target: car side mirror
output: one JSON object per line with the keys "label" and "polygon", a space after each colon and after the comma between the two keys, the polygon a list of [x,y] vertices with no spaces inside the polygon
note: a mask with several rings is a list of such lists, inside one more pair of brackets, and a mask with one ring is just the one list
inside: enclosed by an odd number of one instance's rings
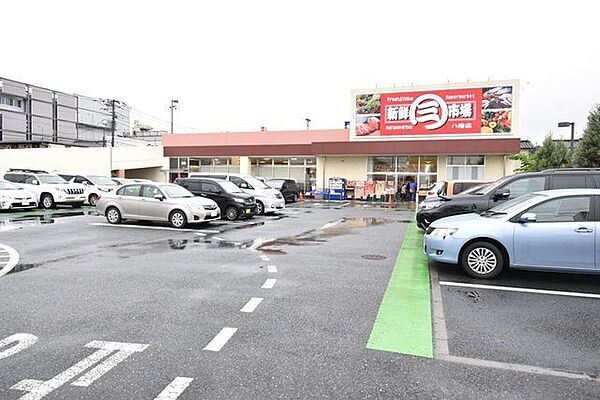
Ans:
{"label": "car side mirror", "polygon": [[39,181],[37,179],[33,179],[31,183],[34,185],[39,185]]}
{"label": "car side mirror", "polygon": [[91,184],[89,182],[85,181],[84,181],[81,183],[85,186],[89,186]]}
{"label": "car side mirror", "polygon": [[162,194],[156,194],[155,196],[154,194],[154,199],[156,199],[162,201],[165,199],[164,195]]}
{"label": "car side mirror", "polygon": [[537,215],[534,213],[525,213],[521,215],[518,221],[519,223],[523,223],[536,222],[537,220]]}
{"label": "car side mirror", "polygon": [[495,193],[494,194],[493,199],[495,200],[506,199],[511,196],[509,195],[511,194],[510,189],[506,188],[504,188]]}

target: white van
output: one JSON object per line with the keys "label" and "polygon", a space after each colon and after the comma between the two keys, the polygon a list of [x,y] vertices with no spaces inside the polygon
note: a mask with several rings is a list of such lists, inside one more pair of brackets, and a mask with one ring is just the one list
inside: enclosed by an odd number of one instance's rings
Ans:
{"label": "white van", "polygon": [[257,214],[271,213],[285,208],[285,201],[280,191],[270,187],[263,182],[251,176],[247,175],[232,173],[209,173],[195,172],[189,174],[189,177],[207,177],[228,180],[235,184],[245,192],[255,197],[257,209]]}

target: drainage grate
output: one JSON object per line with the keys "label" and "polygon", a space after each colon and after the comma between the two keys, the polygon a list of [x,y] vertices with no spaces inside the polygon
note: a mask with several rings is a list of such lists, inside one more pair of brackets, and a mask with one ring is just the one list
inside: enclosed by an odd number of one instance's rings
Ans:
{"label": "drainage grate", "polygon": [[366,254],[368,255],[364,255],[360,256],[364,259],[377,261],[387,259],[387,257],[382,255],[372,254]]}

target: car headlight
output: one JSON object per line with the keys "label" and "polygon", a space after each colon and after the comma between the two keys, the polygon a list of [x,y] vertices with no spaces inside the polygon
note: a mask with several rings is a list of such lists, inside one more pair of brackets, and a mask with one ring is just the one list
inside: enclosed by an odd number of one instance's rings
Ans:
{"label": "car headlight", "polygon": [[245,200],[241,198],[234,198],[234,201],[238,203],[243,203],[241,204],[245,203]]}
{"label": "car headlight", "polygon": [[431,236],[437,236],[441,237],[450,236],[457,232],[458,228],[434,228],[432,232],[428,234]]}

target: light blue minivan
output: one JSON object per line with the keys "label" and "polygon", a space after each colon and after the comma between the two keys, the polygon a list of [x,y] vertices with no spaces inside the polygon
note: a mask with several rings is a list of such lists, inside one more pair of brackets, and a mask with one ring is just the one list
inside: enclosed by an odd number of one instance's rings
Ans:
{"label": "light blue minivan", "polygon": [[559,272],[600,273],[600,236],[596,233],[600,227],[600,189],[564,189],[538,192],[513,199],[480,214],[470,214],[448,217],[437,220],[427,229],[424,241],[424,251],[430,259],[446,263],[460,264],[467,274],[475,278],[490,279],[496,277],[504,267]]}

